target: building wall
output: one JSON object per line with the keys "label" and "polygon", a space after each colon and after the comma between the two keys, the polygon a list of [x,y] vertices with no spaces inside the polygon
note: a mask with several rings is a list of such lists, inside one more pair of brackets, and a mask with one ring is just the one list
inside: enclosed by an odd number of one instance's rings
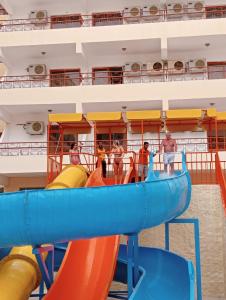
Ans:
{"label": "building wall", "polygon": [[[200,224],[200,241],[201,251],[202,277],[203,297],[212,297],[215,299],[225,299],[226,293],[225,287],[226,269],[226,238],[225,234],[226,224],[223,212],[219,187],[216,185],[199,185],[193,186],[191,206],[182,217],[185,218],[199,218]],[[170,243],[171,251],[175,252],[195,262],[195,257],[193,233],[193,229],[192,225],[184,225],[172,224],[170,227],[171,236]],[[162,225],[152,229],[143,231],[140,236],[140,245],[164,248],[164,226]]]}
{"label": "building wall", "polygon": [[[33,10],[38,9],[44,9],[48,10],[49,15],[61,14],[76,13],[84,13],[101,12],[108,11],[123,10],[127,6],[134,6],[136,5],[141,6],[148,5],[148,1],[142,0],[123,0],[111,1],[99,0],[94,3],[91,1],[72,1],[68,0],[63,2],[61,1],[56,1],[51,5],[49,1],[44,1],[33,5]],[[30,12],[29,7],[23,9],[18,4],[16,7],[12,7],[10,11],[12,12],[12,17],[27,18]],[[220,5],[226,2],[223,0],[205,0],[206,5]],[[166,3],[166,1],[153,0],[152,3]],[[186,3],[186,0],[181,0],[180,3]]]}
{"label": "building wall", "polygon": [[[92,68],[99,67],[123,66],[129,62],[138,62],[144,64],[151,62],[161,61],[161,57],[160,40],[158,50],[153,52],[153,50],[149,53],[130,53],[130,46],[128,46],[128,52],[122,53],[120,54],[121,50],[119,44],[117,54],[107,54],[111,49],[103,49],[103,51],[99,45],[93,52],[95,53],[84,53],[84,56],[80,54],[75,53],[74,49],[68,50],[62,46],[60,53],[56,50],[47,51],[46,56],[41,57],[40,55],[36,57],[27,54],[27,56],[23,53],[23,49],[19,49],[15,50],[15,55],[19,51],[18,55],[22,58],[15,65],[8,58],[7,68],[8,66],[7,76],[20,76],[28,74],[26,69],[29,65],[36,64],[46,64],[48,70],[53,69],[63,69],[80,68],[82,73],[92,72]],[[201,51],[169,51],[168,60],[180,60],[185,63],[192,59],[204,58],[208,61],[226,61],[226,55],[223,49],[216,49],[215,47],[214,51],[205,51],[205,49]],[[126,41],[124,45],[128,45]],[[27,53],[25,49],[24,53]],[[6,57],[7,59],[7,52]]]}
{"label": "building wall", "polygon": [[8,183],[6,187],[5,185],[5,192],[13,192],[17,191],[21,188],[42,188],[46,186],[47,182],[47,181],[46,177],[42,176],[44,177],[11,177],[8,179]]}

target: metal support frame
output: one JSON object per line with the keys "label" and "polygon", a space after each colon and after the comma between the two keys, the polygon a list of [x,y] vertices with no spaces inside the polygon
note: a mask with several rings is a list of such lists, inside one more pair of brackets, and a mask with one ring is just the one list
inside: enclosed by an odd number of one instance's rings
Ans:
{"label": "metal support frame", "polygon": [[127,300],[132,294],[135,287],[139,280],[140,274],[139,276],[138,256],[138,248],[139,250],[138,241],[138,234],[130,234],[132,235],[128,235],[127,252],[127,281],[128,291],[113,291],[109,292],[109,297],[110,297],[123,300]]}
{"label": "metal support frame", "polygon": [[[39,300],[41,300],[44,295],[45,295],[44,291],[44,287],[45,285],[48,290],[50,288],[53,282],[54,278],[54,247],[55,246],[52,245],[48,246],[39,246],[33,247],[33,251],[32,252],[35,256],[39,266],[42,276],[42,280],[39,287],[39,294],[34,294],[30,296],[32,297],[39,297]],[[43,256],[44,253],[48,253],[46,260]]]}
{"label": "metal support frame", "polygon": [[197,296],[197,300],[202,300],[202,288],[201,269],[200,249],[200,243],[199,224],[199,220],[194,218],[186,218],[184,219],[174,219],[166,223],[165,224],[165,249],[169,251],[170,247],[170,224],[193,224],[194,228],[195,251],[196,265],[196,276]]}

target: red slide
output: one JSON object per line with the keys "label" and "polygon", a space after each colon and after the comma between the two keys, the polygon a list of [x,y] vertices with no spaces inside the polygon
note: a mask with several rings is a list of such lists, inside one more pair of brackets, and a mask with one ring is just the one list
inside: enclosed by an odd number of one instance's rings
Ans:
{"label": "red slide", "polygon": [[[120,236],[112,236],[110,237],[104,237],[85,240],[74,241],[70,242],[61,266],[59,270],[56,278],[48,293],[44,298],[46,300],[104,300],[107,298],[111,282],[113,278],[118,252]],[[90,176],[85,187],[100,186],[104,185],[101,175],[101,168],[97,168]]]}

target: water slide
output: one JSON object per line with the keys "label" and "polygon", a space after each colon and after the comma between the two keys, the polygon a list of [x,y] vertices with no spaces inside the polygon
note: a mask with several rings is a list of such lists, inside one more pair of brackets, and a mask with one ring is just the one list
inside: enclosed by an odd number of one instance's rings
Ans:
{"label": "water slide", "polygon": [[[1,220],[0,235],[0,247],[20,246],[28,244],[37,245],[78,239],[138,232],[143,229],[159,225],[183,213],[189,205],[191,193],[190,177],[183,163],[183,171],[175,177],[165,179],[157,178],[150,172],[146,182],[131,184],[73,189],[36,191],[32,191],[4,194],[0,196],[0,216]],[[142,275],[136,289],[140,292],[133,295],[129,299],[158,299],[166,299],[161,296],[161,291],[155,293],[156,296],[151,297],[151,292],[161,285],[165,287],[177,287],[180,277],[170,275],[175,273],[175,269],[185,272],[184,299],[193,299],[191,294],[192,278],[189,263],[179,257],[177,261],[173,255],[168,253],[161,256],[157,256],[155,274],[151,270],[148,261],[140,261]],[[153,252],[149,251],[148,255],[140,255],[146,257],[153,256]],[[181,299],[174,292],[175,297],[170,299]],[[27,299],[25,298],[1,298],[4,299]],[[166,265],[174,266],[171,271]],[[163,277],[163,270],[168,270]],[[67,257],[70,250],[70,246],[67,252]],[[88,269],[84,267],[83,271]],[[75,273],[69,275],[75,276]]]}
{"label": "water slide", "polygon": [[[46,300],[67,299],[85,300],[105,300],[107,297],[114,273],[118,252],[120,238],[118,234],[113,236],[89,239],[70,242],[56,278],[48,293],[44,298]],[[102,179],[101,168],[97,168],[90,176],[85,186],[87,187],[96,186],[103,186],[105,185]]]}

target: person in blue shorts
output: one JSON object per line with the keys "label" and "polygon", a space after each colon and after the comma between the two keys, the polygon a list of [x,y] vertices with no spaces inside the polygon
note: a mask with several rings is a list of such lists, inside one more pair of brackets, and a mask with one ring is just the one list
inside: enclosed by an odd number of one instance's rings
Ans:
{"label": "person in blue shorts", "polygon": [[175,152],[177,152],[177,145],[176,140],[171,137],[171,133],[167,131],[165,139],[162,142],[160,148],[160,154],[163,150],[164,154],[163,160],[164,162],[164,170],[167,174],[168,164],[170,167],[170,174],[174,173],[174,164]]}

